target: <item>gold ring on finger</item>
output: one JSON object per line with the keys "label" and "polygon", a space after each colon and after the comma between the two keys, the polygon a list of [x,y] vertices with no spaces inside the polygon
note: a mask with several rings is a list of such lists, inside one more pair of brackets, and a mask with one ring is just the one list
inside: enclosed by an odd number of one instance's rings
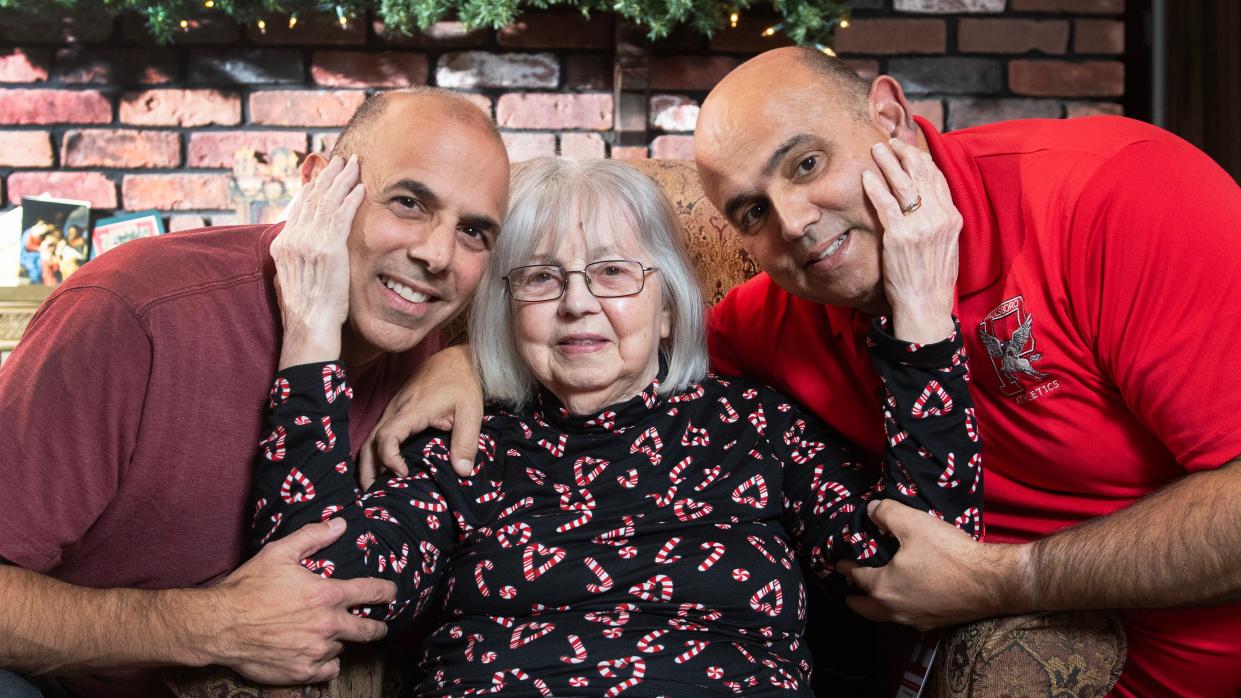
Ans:
{"label": "gold ring on finger", "polygon": [[901,207],[901,213],[904,215],[908,215],[919,209],[922,204],[922,198],[920,195],[912,202]]}

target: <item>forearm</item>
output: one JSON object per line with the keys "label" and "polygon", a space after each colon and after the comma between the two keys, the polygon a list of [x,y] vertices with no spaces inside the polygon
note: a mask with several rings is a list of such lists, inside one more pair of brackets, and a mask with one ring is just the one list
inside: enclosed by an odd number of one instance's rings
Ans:
{"label": "forearm", "polygon": [[1193,474],[1118,512],[1023,546],[1017,562],[1021,575],[1029,580],[1028,587],[1013,600],[1025,610],[1061,610],[1095,608],[1142,608],[1213,604],[1241,600],[1241,504],[1241,461],[1235,461],[1217,470]]}
{"label": "forearm", "polygon": [[175,664],[200,666],[220,660],[212,654],[218,614],[211,610],[211,591],[180,589],[165,590],[97,589],[74,586],[19,567],[0,564],[0,649],[0,666],[28,674],[66,673],[91,669]]}

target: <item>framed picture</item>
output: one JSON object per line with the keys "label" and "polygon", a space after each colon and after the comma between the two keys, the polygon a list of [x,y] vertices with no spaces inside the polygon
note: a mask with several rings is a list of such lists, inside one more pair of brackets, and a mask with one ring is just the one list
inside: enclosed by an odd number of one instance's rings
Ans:
{"label": "framed picture", "polygon": [[89,202],[45,197],[23,197],[19,243],[18,285],[38,285],[54,288],[68,278],[89,259],[90,243],[88,234],[90,211]]}
{"label": "framed picture", "polygon": [[22,276],[22,236],[23,232],[22,221],[23,209],[19,206],[0,214],[0,288],[29,284],[29,279]]}
{"label": "framed picture", "polygon": [[91,260],[105,252],[133,239],[157,236],[165,232],[161,215],[156,211],[151,210],[120,215],[99,220],[93,229]]}

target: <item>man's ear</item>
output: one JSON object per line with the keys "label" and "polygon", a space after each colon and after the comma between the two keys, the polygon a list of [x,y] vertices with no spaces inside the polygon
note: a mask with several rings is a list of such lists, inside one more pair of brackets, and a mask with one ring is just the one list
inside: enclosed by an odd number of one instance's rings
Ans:
{"label": "man's ear", "polygon": [[913,120],[913,113],[900,85],[894,78],[882,74],[873,81],[868,95],[869,111],[872,122],[890,138],[896,138],[912,145],[917,145],[918,128]]}
{"label": "man's ear", "polygon": [[307,185],[328,163],[328,159],[321,153],[311,153],[305,159],[300,166],[300,170],[301,182],[303,186]]}

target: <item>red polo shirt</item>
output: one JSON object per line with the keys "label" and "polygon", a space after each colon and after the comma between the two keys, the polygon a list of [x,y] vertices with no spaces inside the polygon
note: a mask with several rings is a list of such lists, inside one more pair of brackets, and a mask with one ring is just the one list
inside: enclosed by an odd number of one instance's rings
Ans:
{"label": "red polo shirt", "polygon": [[[920,118],[932,155],[948,179],[954,201],[964,217],[957,307],[971,360],[972,386],[985,442],[987,541],[1024,542],[1124,507],[1189,473],[1218,467],[1241,455],[1241,416],[1233,402],[1241,387],[1236,355],[1241,342],[1241,283],[1241,188],[1202,152],[1169,133],[1136,121],[1111,116],[1083,119],[1009,122],[942,135]],[[754,376],[788,392],[876,456],[883,450],[877,377],[867,359],[864,342],[868,318],[852,310],[824,306],[793,297],[763,274],[730,293],[711,313],[711,355],[718,371]],[[1236,696],[1241,689],[1241,604],[1222,607],[1124,613],[1130,654],[1116,695]],[[1176,527],[1173,519],[1151,526]]]}

